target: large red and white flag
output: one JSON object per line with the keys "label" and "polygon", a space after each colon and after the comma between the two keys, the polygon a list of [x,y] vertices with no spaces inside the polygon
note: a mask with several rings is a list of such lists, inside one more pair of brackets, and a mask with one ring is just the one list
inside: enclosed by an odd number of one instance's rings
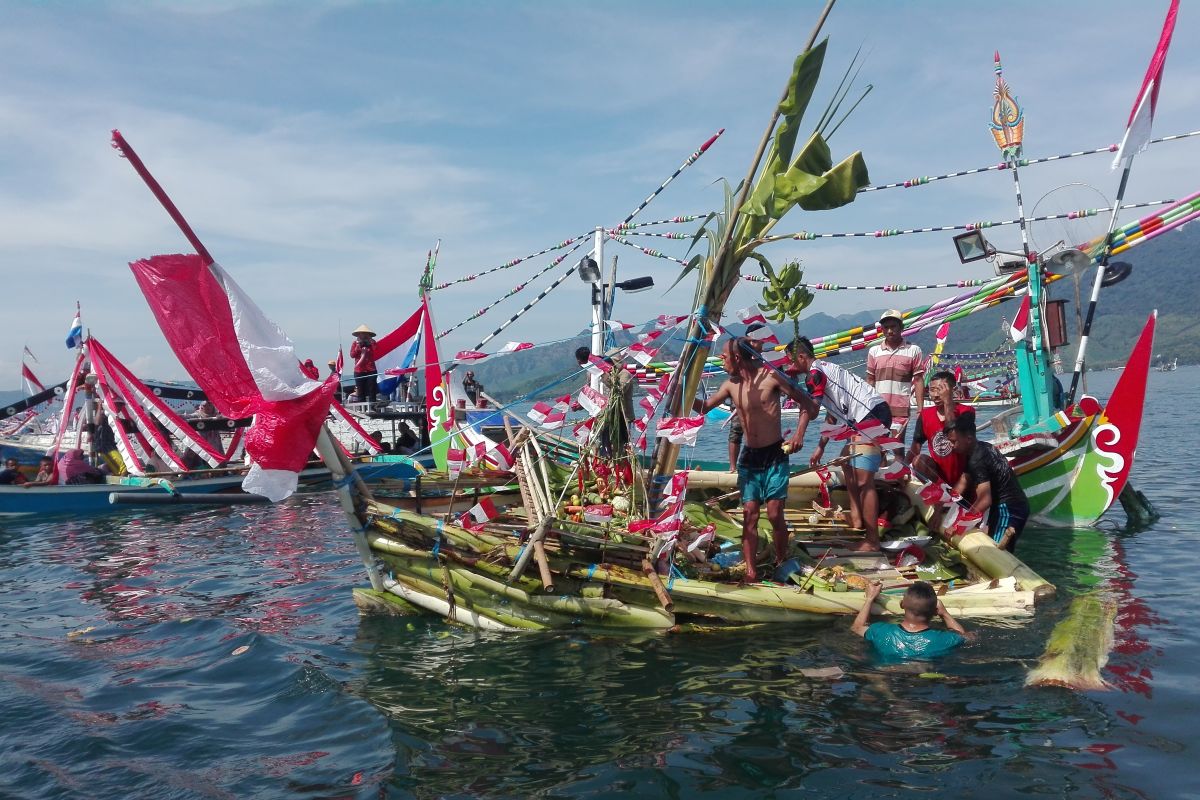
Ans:
{"label": "large red and white flag", "polygon": [[219,265],[196,254],[157,256],[131,263],[131,269],[175,355],[223,416],[234,419],[255,417],[245,437],[245,448],[253,463],[242,488],[278,502],[295,491],[299,472],[305,467],[329,410],[336,383],[332,378],[322,381],[309,379],[301,372],[292,341],[270,320]]}
{"label": "large red and white flag", "polygon": [[657,437],[662,438],[667,438],[669,442],[686,446],[694,446],[705,420],[704,415],[694,417],[669,417],[660,421],[657,428]]}
{"label": "large red and white flag", "polygon": [[607,405],[607,398],[600,392],[588,386],[584,386],[580,391],[578,395],[578,401],[581,407],[588,413],[590,417],[595,417],[599,415]]}
{"label": "large red and white flag", "polygon": [[491,497],[483,497],[477,504],[473,506],[466,512],[477,524],[482,524],[495,518],[500,514]]}
{"label": "large red and white flag", "polygon": [[1030,295],[1026,294],[1009,329],[1011,338],[1013,339],[1014,343],[1022,341],[1027,337],[1030,317]]}
{"label": "large red and white flag", "polygon": [[1162,80],[1167,52],[1170,45],[1178,10],[1178,0],[1171,0],[1158,43],[1131,111],[1124,136],[1112,164],[1112,168],[1116,169],[1120,166],[1128,167],[1136,154],[1146,149],[1151,138],[1152,124]]}

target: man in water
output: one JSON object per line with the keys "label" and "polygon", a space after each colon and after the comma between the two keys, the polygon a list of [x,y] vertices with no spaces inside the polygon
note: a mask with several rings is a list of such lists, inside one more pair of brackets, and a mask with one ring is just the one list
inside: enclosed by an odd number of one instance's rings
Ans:
{"label": "man in water", "polygon": [[[900,602],[905,616],[899,624],[880,622],[868,625],[871,606],[882,590],[881,584],[873,580],[866,589],[864,602],[851,626],[851,630],[871,643],[880,654],[886,657],[902,659],[915,658],[929,658],[943,655],[972,638],[944,607],[929,582],[918,581],[909,586]],[[929,624],[935,615],[942,618],[948,630],[932,629]]]}
{"label": "man in water", "polygon": [[977,440],[974,418],[962,416],[957,418],[946,430],[955,452],[966,457],[965,476],[975,488],[975,501],[971,509],[975,513],[987,516],[987,530],[999,547],[1012,553],[1030,514],[1028,500],[1006,458],[992,444]]}
{"label": "man in water", "polygon": [[[812,399],[843,419],[862,427],[876,422],[890,430],[891,412],[889,406],[865,381],[841,367],[826,360],[817,363],[811,341],[800,336],[788,345],[788,353],[805,378],[805,383]],[[881,449],[867,437],[854,436],[846,449],[851,458],[843,468],[843,475],[850,502],[851,524],[864,530],[865,540],[858,549],[866,551],[878,550],[880,545],[878,534],[878,498],[875,486],[875,475],[881,464]],[[816,408],[810,414],[802,404],[796,432],[792,441],[794,448],[800,445],[811,418],[816,415]],[[809,460],[814,466],[822,461],[828,437],[822,437]],[[829,422],[840,421],[831,412]]]}
{"label": "man in water", "polygon": [[759,543],[758,526],[761,505],[765,502],[771,527],[776,562],[780,564],[788,559],[788,537],[783,511],[789,480],[788,457],[783,447],[780,416],[780,395],[787,395],[815,415],[817,408],[811,399],[764,365],[753,344],[748,339],[741,338],[727,341],[722,352],[723,365],[728,377],[715,392],[702,402],[697,400],[693,408],[703,414],[727,401],[732,401],[744,431],[745,442],[738,459],[738,482],[744,508],[742,546],[747,582],[759,580],[756,563]]}

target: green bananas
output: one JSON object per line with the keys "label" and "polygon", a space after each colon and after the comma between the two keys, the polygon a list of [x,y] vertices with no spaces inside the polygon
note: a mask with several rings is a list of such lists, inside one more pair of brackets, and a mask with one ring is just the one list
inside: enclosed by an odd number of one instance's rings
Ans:
{"label": "green bananas", "polygon": [[798,261],[785,264],[778,272],[769,269],[765,269],[769,284],[763,288],[761,306],[767,319],[773,322],[781,322],[786,319],[797,320],[800,315],[812,302],[813,296],[801,283],[804,275]]}

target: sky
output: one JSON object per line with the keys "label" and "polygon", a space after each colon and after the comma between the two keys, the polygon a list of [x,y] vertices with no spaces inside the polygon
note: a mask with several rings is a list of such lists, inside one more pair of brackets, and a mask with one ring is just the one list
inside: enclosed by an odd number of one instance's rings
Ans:
{"label": "sky", "polygon": [[[127,163],[109,147],[110,129],[121,129],[217,260],[295,341],[299,355],[324,363],[361,323],[383,334],[411,314],[427,252],[441,241],[437,283],[481,272],[623,219],[719,128],[725,134],[635,219],[647,222],[717,209],[723,201],[720,179],[741,180],[821,7],[815,0],[784,2],[397,2],[228,0],[83,2],[0,2],[0,285],[5,286],[0,335],[0,389],[17,387],[23,347],[36,354],[31,366],[46,384],[67,378],[73,358],[63,341],[78,300],[88,330],[143,378],[185,379],[134,283],[127,262],[157,254],[190,251],[187,242]],[[1169,4],[1166,0],[1011,2],[839,0],[821,33],[831,39],[823,77],[803,127],[810,130],[857,50],[863,59],[857,86],[873,90],[830,140],[835,160],[861,149],[874,184],[995,164],[999,156],[989,131],[994,50],[1000,50],[1006,79],[1026,110],[1025,155],[1033,158],[1119,142]],[[896,237],[782,242],[762,249],[773,264],[800,258],[808,281],[849,285],[922,284],[988,276],[987,263],[959,264],[948,233]],[[818,213],[791,212],[775,231],[860,231],[1015,218],[1012,176],[995,171],[920,187],[868,193],[846,208]],[[1027,214],[1107,204],[1118,186],[1110,157],[1099,155],[1029,167],[1020,173]],[[1184,0],[1153,124],[1156,137],[1200,129],[1200,11]],[[667,292],[680,267],[609,241],[603,251],[606,272],[616,254],[619,279],[653,275],[656,289],[618,297],[613,318],[640,323],[664,312],[687,313],[691,281]],[[1200,137],[1156,146],[1136,158],[1125,202],[1181,197],[1200,188]],[[589,288],[574,276],[485,347],[570,337],[590,322]],[[434,294],[434,315],[439,331],[460,322],[551,263],[560,250]],[[472,348],[584,254],[587,244],[559,266],[441,341],[442,353]],[[810,313],[928,304],[947,290],[818,293]],[[1021,249],[1017,228],[998,228],[988,236],[1000,249]],[[683,258],[688,242],[646,238],[638,243]],[[727,305],[732,310],[754,302],[755,286],[744,282]],[[1067,235],[1035,224],[1034,242]],[[692,233],[693,226],[673,225],[644,229]]]}

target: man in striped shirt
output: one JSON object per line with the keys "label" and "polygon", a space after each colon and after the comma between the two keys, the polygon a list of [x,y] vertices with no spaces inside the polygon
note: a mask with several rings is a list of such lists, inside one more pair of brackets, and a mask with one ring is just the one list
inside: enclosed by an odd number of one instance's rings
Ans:
{"label": "man in striped shirt", "polygon": [[924,357],[920,347],[903,339],[902,311],[889,309],[881,317],[879,322],[884,334],[883,341],[869,349],[866,367],[867,381],[888,404],[892,414],[892,432],[899,440],[904,441],[910,411],[910,404],[915,396],[916,414],[920,414],[924,401]]}

